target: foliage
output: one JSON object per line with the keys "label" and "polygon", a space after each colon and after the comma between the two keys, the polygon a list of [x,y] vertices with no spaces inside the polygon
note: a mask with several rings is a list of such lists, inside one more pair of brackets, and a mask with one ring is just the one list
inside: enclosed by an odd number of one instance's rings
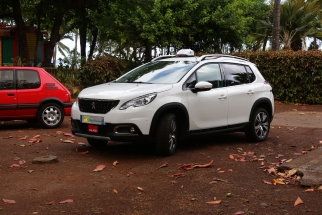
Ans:
{"label": "foliage", "polygon": [[322,104],[322,94],[320,93],[322,90],[322,52],[314,50],[312,51],[299,51],[295,52],[290,50],[289,51],[273,52],[263,52],[265,51],[251,52],[233,53],[233,55],[239,56],[248,59],[256,64],[267,81],[269,81],[273,88],[273,92],[276,99],[288,102],[314,104]]}
{"label": "foliage", "polygon": [[86,63],[79,72],[80,72],[79,77],[81,83],[81,87],[84,88],[99,84],[105,83],[114,80],[124,73],[124,69],[125,70],[127,65],[126,65],[120,61],[116,58],[111,56],[96,56],[96,58],[87,62]]}

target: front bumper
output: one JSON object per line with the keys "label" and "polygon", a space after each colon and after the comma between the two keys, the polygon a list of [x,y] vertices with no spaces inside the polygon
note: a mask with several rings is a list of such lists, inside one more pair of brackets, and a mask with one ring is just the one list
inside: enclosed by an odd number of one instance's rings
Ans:
{"label": "front bumper", "polygon": [[91,124],[83,123],[82,123],[78,120],[71,119],[72,130],[71,130],[73,135],[81,137],[93,139],[108,140],[126,142],[142,141],[146,141],[150,140],[150,139],[149,135],[143,135],[138,126],[134,124],[117,124],[107,123],[104,125],[94,125],[97,126],[97,132],[90,132],[89,129],[89,125]]}

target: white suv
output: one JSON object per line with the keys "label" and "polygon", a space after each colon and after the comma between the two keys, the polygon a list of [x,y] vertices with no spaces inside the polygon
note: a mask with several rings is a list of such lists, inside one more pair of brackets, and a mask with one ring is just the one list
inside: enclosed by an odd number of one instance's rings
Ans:
{"label": "white suv", "polygon": [[204,55],[200,57],[195,57],[193,51],[189,49],[178,51],[177,56],[168,56],[154,59],[150,62],[136,68],[111,82],[91,87],[82,90],[73,106],[71,115],[72,131],[74,135],[87,138],[88,143],[93,146],[103,146],[110,140],[127,142],[150,141],[155,144],[156,152],[162,155],[172,155],[175,151],[179,140],[194,135],[223,132],[244,131],[248,139],[252,141],[264,141],[268,136],[274,113],[274,98],[270,84],[265,80],[255,65],[247,60],[234,56],[218,54]]}

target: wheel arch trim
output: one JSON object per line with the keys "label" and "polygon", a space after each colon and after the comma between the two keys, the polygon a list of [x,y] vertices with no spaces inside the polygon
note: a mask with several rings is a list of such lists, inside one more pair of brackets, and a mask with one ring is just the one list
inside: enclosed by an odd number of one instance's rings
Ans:
{"label": "wheel arch trim", "polygon": [[270,119],[270,123],[273,119],[273,110],[272,101],[271,103],[270,99],[266,98],[261,98],[257,100],[256,100],[252,107],[249,117],[249,121],[251,121],[251,118],[254,113],[258,107],[262,107],[267,110],[268,114],[269,112]]}

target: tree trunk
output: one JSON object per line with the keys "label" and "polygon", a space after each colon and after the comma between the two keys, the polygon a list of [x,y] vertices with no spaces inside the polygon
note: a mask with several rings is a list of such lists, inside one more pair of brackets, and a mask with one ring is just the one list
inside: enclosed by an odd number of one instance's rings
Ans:
{"label": "tree trunk", "polygon": [[98,34],[98,28],[94,27],[96,28],[92,30],[92,36],[93,38],[90,45],[90,49],[88,57],[88,60],[92,59],[93,55],[97,40]]}
{"label": "tree trunk", "polygon": [[80,42],[81,56],[82,62],[84,58],[86,61],[86,40],[87,30],[86,15],[86,11],[85,7],[81,9],[80,8],[80,13],[81,23],[79,27]]}
{"label": "tree trunk", "polygon": [[51,61],[53,54],[54,48],[57,42],[61,41],[60,40],[59,30],[63,20],[64,12],[62,12],[62,13],[58,15],[51,30],[50,40],[45,42],[44,45],[44,59],[42,65],[42,67],[50,67],[51,65]]}
{"label": "tree trunk", "polygon": [[146,42],[145,45],[145,49],[144,53],[145,57],[144,59],[144,63],[150,62],[152,59],[151,50],[152,52],[152,47],[150,43],[148,42]]}
{"label": "tree trunk", "polygon": [[274,3],[274,12],[273,23],[273,27],[272,50],[274,51],[278,51],[280,46],[279,40],[280,34],[280,4],[281,0],[275,0]]}
{"label": "tree trunk", "polygon": [[27,62],[29,65],[29,55],[27,42],[25,25],[24,21],[22,17],[21,7],[20,2],[19,0],[14,0],[13,5],[13,12],[15,16],[14,18],[17,26],[19,42],[19,55],[22,61],[23,62]]}

